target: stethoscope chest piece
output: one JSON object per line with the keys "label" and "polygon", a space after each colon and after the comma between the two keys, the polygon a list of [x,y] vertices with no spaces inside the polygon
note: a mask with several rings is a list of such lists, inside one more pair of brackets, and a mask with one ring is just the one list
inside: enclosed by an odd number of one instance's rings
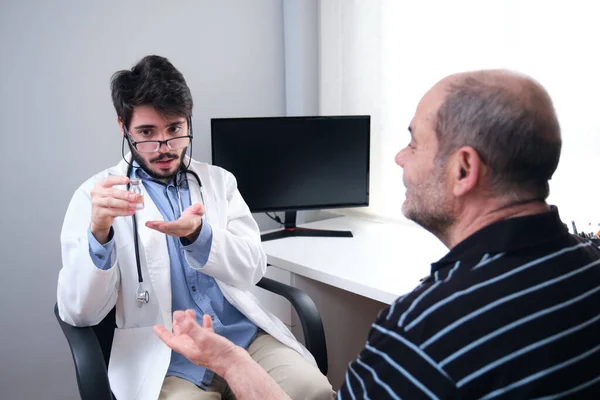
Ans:
{"label": "stethoscope chest piece", "polygon": [[142,307],[144,303],[145,304],[149,302],[149,292],[143,289],[141,283],[138,287],[136,294],[136,299],[138,307]]}

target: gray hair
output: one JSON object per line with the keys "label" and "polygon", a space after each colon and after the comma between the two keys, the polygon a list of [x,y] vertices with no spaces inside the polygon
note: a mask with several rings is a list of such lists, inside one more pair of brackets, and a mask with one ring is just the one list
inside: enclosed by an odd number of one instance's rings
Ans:
{"label": "gray hair", "polygon": [[556,169],[559,161],[561,148],[561,137],[560,128],[551,99],[542,86],[529,78],[516,78],[505,73],[497,74],[482,71],[477,73],[471,73],[449,84],[447,97],[437,113],[436,133],[439,145],[436,159],[437,163],[445,163],[450,155],[462,146],[469,146],[475,149],[488,171],[491,190],[498,194],[507,194],[518,200],[545,200],[549,194],[549,187],[548,183]]}

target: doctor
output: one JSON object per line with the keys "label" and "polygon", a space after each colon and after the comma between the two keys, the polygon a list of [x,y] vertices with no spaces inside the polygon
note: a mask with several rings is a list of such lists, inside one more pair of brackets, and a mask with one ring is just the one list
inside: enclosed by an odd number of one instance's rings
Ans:
{"label": "doctor", "polygon": [[[225,170],[191,159],[193,133],[191,123],[193,103],[190,91],[183,76],[166,58],[148,55],[131,69],[117,72],[111,79],[112,98],[123,139],[130,151],[119,164],[94,176],[81,185],[73,195],[65,217],[61,237],[63,267],[59,275],[57,293],[60,316],[65,322],[77,326],[90,326],[98,323],[116,306],[116,327],[108,371],[111,387],[117,399],[143,399],[178,400],[234,398],[226,381],[211,371],[192,363],[163,344],[153,332],[152,326],[159,324],[171,329],[172,314],[177,310],[194,309],[198,316],[209,314],[214,331],[243,348],[268,372],[290,397],[297,399],[332,399],[332,387],[315,365],[314,358],[293,336],[282,322],[262,308],[249,290],[262,278],[266,269],[266,257],[261,247],[259,229],[237,188],[235,178]],[[141,179],[142,195],[133,194],[126,190],[134,179]]]}

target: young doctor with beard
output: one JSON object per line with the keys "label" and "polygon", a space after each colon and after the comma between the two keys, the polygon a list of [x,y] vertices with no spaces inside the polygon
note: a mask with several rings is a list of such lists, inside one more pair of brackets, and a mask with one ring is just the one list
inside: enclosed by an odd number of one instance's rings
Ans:
{"label": "young doctor with beard", "polygon": [[[311,354],[297,341],[282,322],[262,308],[249,290],[264,276],[267,258],[261,247],[259,229],[237,188],[235,178],[225,170],[192,159],[192,97],[184,77],[166,58],[148,55],[131,69],[117,72],[111,79],[112,98],[122,135],[130,150],[119,164],[92,177],[77,189],[68,207],[61,235],[63,266],[59,274],[57,294],[60,317],[66,322],[76,326],[96,325],[116,306],[116,326],[108,371],[112,391],[118,399],[144,399],[177,400],[234,398],[226,382],[213,372],[195,364],[168,348],[153,332],[153,325],[160,324],[170,329],[174,310],[194,309],[199,316],[209,314],[214,331],[244,349],[275,379],[289,396],[295,399],[331,399],[333,395],[331,385],[318,369]],[[143,188],[142,195],[125,190],[139,180]]]}

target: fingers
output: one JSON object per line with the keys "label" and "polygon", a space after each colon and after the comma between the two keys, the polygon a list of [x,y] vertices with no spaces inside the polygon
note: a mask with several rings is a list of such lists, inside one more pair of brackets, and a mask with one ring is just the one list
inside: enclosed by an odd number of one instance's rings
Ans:
{"label": "fingers", "polygon": [[123,185],[129,183],[129,178],[117,176],[109,176],[109,177],[99,180],[91,192],[92,197],[111,197],[116,199],[125,200],[136,203],[143,200],[142,196],[130,192],[123,189],[112,187],[116,185]]}
{"label": "fingers", "polygon": [[163,233],[164,233],[165,225],[166,223],[163,221],[147,221],[145,225],[150,228],[153,229],[157,230]]}
{"label": "fingers", "polygon": [[177,310],[173,314],[173,332],[175,335],[179,335],[182,333],[182,329],[181,324],[185,319],[185,313],[182,311]]}
{"label": "fingers", "polygon": [[182,331],[188,333],[192,333],[201,328],[199,324],[197,323],[194,311],[189,309],[184,313],[184,317],[180,320],[179,325]]}
{"label": "fingers", "polygon": [[184,311],[178,310],[173,313],[173,322],[176,323],[181,323],[186,317],[186,315]]}
{"label": "fingers", "polygon": [[151,229],[153,229],[162,233],[172,235],[173,231],[173,229],[171,226],[170,230],[166,222],[160,221],[147,221],[145,225],[147,227]]}
{"label": "fingers", "polygon": [[109,177],[99,180],[97,184],[99,187],[106,188],[111,188],[112,186],[119,185],[124,185],[128,183],[129,182],[129,178],[125,176],[109,176]]}
{"label": "fingers", "polygon": [[95,200],[95,204],[101,207],[115,209],[136,209],[136,203],[131,203],[126,200],[121,200],[116,198],[110,197],[102,197]]}
{"label": "fingers", "polygon": [[167,235],[174,236],[178,237],[187,236],[192,228],[190,222],[180,221],[170,221],[166,222],[162,221],[149,221],[145,223],[148,228],[156,230]]}
{"label": "fingers", "polygon": [[161,340],[162,341],[170,347],[169,343],[172,339],[174,335],[165,328],[164,326],[160,325],[155,325],[153,328],[154,331]]}
{"label": "fingers", "polygon": [[181,219],[174,221],[148,221],[145,225],[149,228],[156,230],[160,232],[171,236],[180,237],[188,236],[192,233],[197,229],[195,221],[185,218],[187,219]]}
{"label": "fingers", "polygon": [[93,213],[92,217],[100,218],[113,217],[131,215],[136,211],[136,203],[131,203],[127,201],[117,199],[110,197],[102,197],[96,196],[92,198]]}
{"label": "fingers", "polygon": [[189,309],[184,312],[179,310],[173,313],[173,332],[176,336],[187,333],[192,335],[195,330],[200,328],[200,325],[197,323],[194,311]]}
{"label": "fingers", "polygon": [[163,342],[167,342],[172,335],[173,337],[172,333],[167,330],[164,326],[160,325],[154,325],[153,328],[154,331],[159,337]]}
{"label": "fingers", "polygon": [[202,216],[205,212],[204,205],[203,207],[202,203],[195,203],[186,209],[186,212],[190,212],[194,214]]}
{"label": "fingers", "polygon": [[202,327],[211,331],[211,332],[213,331],[212,324],[212,319],[209,314],[204,314],[203,317],[203,322]]}
{"label": "fingers", "polygon": [[92,217],[99,225],[111,225],[113,218],[120,216],[128,216],[133,215],[138,204],[144,201],[141,195],[128,192],[128,191],[110,186],[111,184],[116,183],[120,184],[129,180],[125,177],[111,176],[98,182],[91,192],[92,206]]}
{"label": "fingers", "polygon": [[143,196],[129,192],[129,191],[116,188],[110,188],[106,189],[100,189],[91,194],[93,199],[100,198],[111,199],[111,201],[116,200],[121,202],[110,203],[110,208],[123,208],[129,206],[135,207],[139,203],[143,203]]}
{"label": "fingers", "polygon": [[154,325],[153,329],[155,333],[159,338],[162,341],[170,348],[176,351],[180,352],[179,346],[174,335],[163,326],[159,325]]}
{"label": "fingers", "polygon": [[133,203],[140,203],[143,199],[142,195],[132,193],[126,190],[115,188],[111,188],[106,190],[102,193],[104,197],[111,197],[117,199],[124,200]]}

